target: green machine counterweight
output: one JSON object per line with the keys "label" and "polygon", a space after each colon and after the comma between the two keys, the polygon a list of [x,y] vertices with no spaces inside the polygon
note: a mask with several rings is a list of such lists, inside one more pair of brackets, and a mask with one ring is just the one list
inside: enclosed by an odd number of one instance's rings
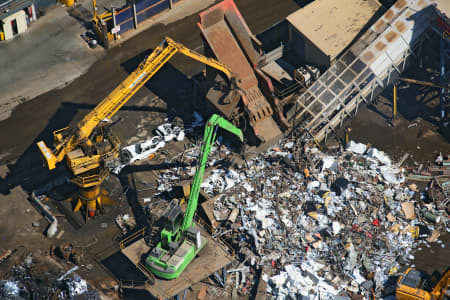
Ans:
{"label": "green machine counterweight", "polygon": [[217,127],[220,127],[235,135],[243,142],[243,134],[241,130],[222,117],[215,114],[208,120],[205,126],[204,136],[198,161],[184,217],[181,209],[177,204],[172,203],[164,214],[165,224],[161,232],[161,241],[151,251],[145,260],[144,264],[146,268],[158,277],[165,279],[172,279],[177,278],[205,245],[207,240],[195,226],[193,219],[197,207],[200,190],[200,186],[203,180],[207,160],[216,138]]}

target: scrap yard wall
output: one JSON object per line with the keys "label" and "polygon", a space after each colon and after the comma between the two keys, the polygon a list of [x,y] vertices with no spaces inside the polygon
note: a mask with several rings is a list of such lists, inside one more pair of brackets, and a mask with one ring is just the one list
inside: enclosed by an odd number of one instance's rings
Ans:
{"label": "scrap yard wall", "polygon": [[289,30],[289,39],[291,43],[292,48],[298,59],[298,64],[303,65],[307,63],[313,65],[318,68],[322,71],[326,70],[331,64],[331,56],[324,52],[305,36],[294,27],[290,25]]}
{"label": "scrap yard wall", "polygon": [[[133,5],[128,4],[123,8],[115,12],[113,18],[108,18],[106,23],[107,27],[107,32],[109,35],[116,34],[122,34],[135,27],[135,16],[136,18],[136,24],[142,23],[146,20],[159,14],[171,8],[175,4],[182,0],[143,0],[134,2],[134,6],[136,10],[136,15],[134,15],[133,10]],[[113,32],[113,28],[117,28],[115,32]]]}

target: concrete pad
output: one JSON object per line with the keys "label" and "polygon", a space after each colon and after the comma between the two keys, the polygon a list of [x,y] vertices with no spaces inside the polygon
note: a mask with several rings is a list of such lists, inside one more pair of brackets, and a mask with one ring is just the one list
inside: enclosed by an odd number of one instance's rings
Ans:
{"label": "concrete pad", "polygon": [[17,105],[48,91],[58,87],[63,87],[69,82],[86,72],[93,63],[105,54],[102,49],[90,49],[84,40],[79,36],[87,30],[75,19],[68,15],[67,10],[61,7],[57,7],[32,24],[28,31],[0,45],[0,67],[3,71],[0,75],[0,85],[2,89],[0,96],[0,120],[8,118],[12,109]]}

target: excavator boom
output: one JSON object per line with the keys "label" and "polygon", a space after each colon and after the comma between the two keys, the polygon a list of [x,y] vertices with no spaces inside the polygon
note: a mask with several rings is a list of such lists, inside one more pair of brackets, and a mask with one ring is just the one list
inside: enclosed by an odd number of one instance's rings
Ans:
{"label": "excavator boom", "polygon": [[194,177],[185,215],[181,229],[184,232],[188,230],[192,225],[193,216],[197,208],[199,194],[200,192],[200,186],[203,180],[205,167],[211,148],[214,143],[216,136],[216,128],[220,127],[230,132],[235,135],[243,142],[243,132],[225,119],[215,114],[209,119],[209,120],[205,126],[204,136],[196,172]]}

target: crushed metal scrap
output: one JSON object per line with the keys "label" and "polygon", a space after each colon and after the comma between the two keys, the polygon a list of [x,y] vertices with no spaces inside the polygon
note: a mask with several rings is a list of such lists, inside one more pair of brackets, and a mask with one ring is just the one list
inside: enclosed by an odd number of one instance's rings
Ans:
{"label": "crushed metal scrap", "polygon": [[0,277],[0,299],[12,299],[16,300],[31,299],[56,299],[60,300],[69,299],[79,299],[100,300],[99,294],[88,285],[87,281],[73,273],[78,269],[78,265],[65,272],[61,276],[57,275],[58,270],[54,269],[49,269],[49,266],[42,262],[42,257],[35,257],[25,249],[19,248],[21,251],[17,250],[21,254],[17,257],[21,259],[21,262],[12,266],[8,271],[8,276],[4,278]]}
{"label": "crushed metal scrap", "polygon": [[[223,152],[217,147],[213,150],[212,171],[201,186],[211,197],[213,212],[205,214],[215,229],[213,236],[225,240],[238,251],[236,266],[227,272],[236,278],[233,294],[246,295],[257,283],[258,271],[263,270],[261,279],[268,283],[267,294],[273,299],[296,299],[300,296],[310,299],[350,299],[357,296],[364,299],[381,298],[392,274],[396,274],[402,267],[413,267],[414,249],[430,246],[431,242],[443,243],[438,239],[440,231],[448,231],[448,205],[442,205],[449,197],[444,188],[439,193],[437,189],[450,181],[441,177],[428,177],[435,183],[428,192],[420,192],[416,184],[409,184],[407,176],[420,175],[421,169],[401,168],[408,155],[395,164],[385,153],[375,148],[351,141],[344,150],[326,154],[315,148],[306,147],[299,143],[285,140],[275,147],[244,162],[246,167],[237,163],[236,168],[219,167]],[[158,191],[167,191],[185,174],[192,175],[194,166],[168,170],[160,175]],[[193,160],[199,148],[193,147],[182,154],[185,160]],[[444,161],[442,154],[437,161],[442,167]],[[436,199],[431,196],[433,191],[439,195]]]}

